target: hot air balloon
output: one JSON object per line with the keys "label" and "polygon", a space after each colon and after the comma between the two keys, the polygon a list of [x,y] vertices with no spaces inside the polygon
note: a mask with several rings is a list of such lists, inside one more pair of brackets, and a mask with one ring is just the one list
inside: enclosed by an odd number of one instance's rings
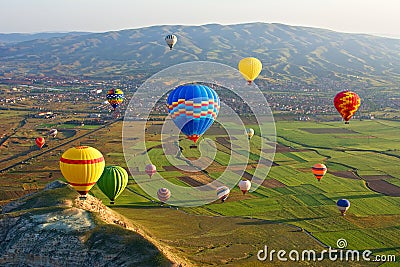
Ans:
{"label": "hot air balloon", "polygon": [[45,143],[45,139],[42,137],[37,137],[35,140],[36,145],[39,147],[40,150],[44,145]]}
{"label": "hot air balloon", "polygon": [[220,107],[220,101],[216,92],[207,86],[198,84],[190,84],[186,85],[183,85],[176,88],[169,94],[167,101],[167,106],[172,119],[177,127],[191,140],[196,143],[200,136],[212,125],[218,114]]}
{"label": "hot air balloon", "polygon": [[230,191],[230,189],[226,186],[221,186],[216,189],[217,197],[223,202],[228,198]]}
{"label": "hot air balloon", "polygon": [[175,45],[177,41],[177,37],[175,35],[171,34],[169,36],[168,34],[165,38],[165,40],[167,44],[170,48],[171,51],[174,45]]}
{"label": "hot air balloon", "polygon": [[347,215],[345,214],[347,210],[348,210],[350,206],[350,202],[346,199],[339,199],[337,202],[337,206],[342,215],[343,216]]}
{"label": "hot air balloon", "polygon": [[122,103],[124,98],[124,94],[122,90],[120,89],[112,89],[107,92],[107,96],[106,97],[108,102],[110,103],[114,110]]}
{"label": "hot air balloon", "polygon": [[245,194],[251,187],[251,182],[248,180],[241,180],[238,184],[239,187],[243,194]]}
{"label": "hot air balloon", "polygon": [[356,93],[349,91],[342,91],[335,96],[334,101],[334,105],[342,117],[345,121],[345,124],[348,124],[351,118],[358,109],[361,103],[360,98]]}
{"label": "hot air balloon", "polygon": [[88,192],[95,184],[102,174],[105,166],[105,162],[103,156],[100,151],[92,147],[86,146],[79,146],[68,149],[64,152],[60,159],[60,169],[62,174],[71,186],[81,194],[81,199],[85,199]]}
{"label": "hot air balloon", "polygon": [[254,130],[251,128],[247,128],[246,130],[246,134],[248,137],[248,139],[251,139],[252,138],[254,134]]}
{"label": "hot air balloon", "polygon": [[119,166],[106,166],[102,174],[97,182],[97,184],[100,189],[110,200],[110,204],[114,204],[115,199],[119,196],[126,187],[128,182],[128,175],[127,171],[123,168]]}
{"label": "hot air balloon", "polygon": [[157,192],[158,199],[163,203],[167,203],[165,202],[170,198],[171,194],[170,190],[166,188],[160,188]]}
{"label": "hot air balloon", "polygon": [[314,175],[318,180],[319,181],[321,180],[324,175],[325,175],[327,171],[327,167],[323,164],[318,164],[320,163],[316,164],[312,167],[312,171]]}
{"label": "hot air balloon", "polygon": [[55,130],[54,128],[50,130],[48,134],[49,135],[53,137],[54,138],[55,138],[58,132],[56,128]]}
{"label": "hot air balloon", "polygon": [[257,58],[251,57],[246,57],[248,58],[244,58],[239,62],[238,67],[239,71],[248,82],[248,84],[250,84],[257,78],[260,73],[262,69],[262,63]]}
{"label": "hot air balloon", "polygon": [[145,171],[149,176],[151,178],[156,172],[156,166],[152,164],[148,164],[147,166],[146,164]]}

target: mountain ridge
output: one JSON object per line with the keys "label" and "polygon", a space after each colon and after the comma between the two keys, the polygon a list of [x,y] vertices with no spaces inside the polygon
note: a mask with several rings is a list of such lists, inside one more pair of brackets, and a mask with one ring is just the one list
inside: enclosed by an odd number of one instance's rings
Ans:
{"label": "mountain ridge", "polygon": [[[190,61],[213,61],[236,67],[239,60],[244,57],[255,56],[263,62],[264,67],[261,77],[277,81],[296,80],[311,83],[325,79],[333,79],[356,80],[386,84],[396,84],[400,79],[400,40],[363,34],[342,33],[330,30],[309,27],[285,25],[278,23],[245,23],[231,25],[209,24],[199,26],[165,25],[98,33],[33,40],[0,47],[0,59],[3,63],[3,69],[0,76],[15,75],[81,75],[90,77],[127,76],[139,73],[154,73],[169,66]],[[164,36],[169,33],[178,35],[178,42],[171,52],[164,42]]]}

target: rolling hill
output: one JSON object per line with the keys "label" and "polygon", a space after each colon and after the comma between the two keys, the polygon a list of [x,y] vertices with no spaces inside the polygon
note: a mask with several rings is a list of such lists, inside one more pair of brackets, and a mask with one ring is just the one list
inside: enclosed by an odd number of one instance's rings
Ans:
{"label": "rolling hill", "polygon": [[[211,24],[199,26],[158,26],[109,32],[72,35],[5,44],[0,49],[0,60],[2,64],[0,76],[42,74],[49,76],[62,75],[102,77],[121,77],[138,73],[154,73],[169,66],[183,62],[204,60],[220,62],[235,67],[240,59],[247,56],[258,57],[263,63],[264,67],[262,77],[276,80],[295,80],[311,83],[325,79],[355,81],[360,80],[394,84],[400,82],[400,40],[366,35],[341,33],[323,29],[263,23],[247,23],[249,24],[227,25]],[[178,36],[178,42],[171,52],[165,44],[164,36],[172,32]]]}

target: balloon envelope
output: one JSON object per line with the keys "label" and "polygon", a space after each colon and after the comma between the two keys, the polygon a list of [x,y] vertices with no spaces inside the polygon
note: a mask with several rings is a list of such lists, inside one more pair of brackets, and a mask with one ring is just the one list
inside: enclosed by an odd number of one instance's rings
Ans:
{"label": "balloon envelope", "polygon": [[318,180],[319,181],[321,180],[324,175],[325,175],[327,171],[327,167],[323,164],[317,163],[319,164],[315,164],[312,168],[312,171],[314,175]]}
{"label": "balloon envelope", "polygon": [[168,110],[176,126],[191,140],[196,143],[199,137],[204,134],[207,129],[212,125],[218,114],[220,107],[220,100],[216,92],[208,86],[197,84],[190,84],[188,85],[183,85],[176,88],[169,94],[167,101]]}
{"label": "balloon envelope", "polygon": [[217,197],[223,202],[228,198],[230,191],[230,189],[226,186],[221,186],[216,189]]}
{"label": "balloon envelope", "polygon": [[345,215],[345,213],[349,208],[350,206],[350,202],[346,199],[339,199],[337,202],[337,206],[342,215]]}
{"label": "balloon envelope", "polygon": [[177,38],[176,35],[172,34],[170,34],[166,36],[165,39],[165,40],[167,44],[170,48],[171,51],[173,47],[177,42]]}
{"label": "balloon envelope", "polygon": [[124,98],[124,94],[122,90],[120,89],[112,89],[107,92],[107,97],[106,95],[107,100],[113,108],[114,110],[122,103]]}
{"label": "balloon envelope", "polygon": [[254,130],[251,128],[247,128],[246,131],[246,133],[248,137],[248,139],[251,139],[254,135]]}
{"label": "balloon envelope", "polygon": [[151,178],[156,172],[156,166],[152,164],[148,164],[147,166],[146,164],[145,171]]}
{"label": "balloon envelope", "polygon": [[52,129],[49,131],[49,135],[53,137],[57,137],[56,136],[58,132],[57,129]]}
{"label": "balloon envelope", "polygon": [[35,140],[36,145],[40,148],[42,148],[45,143],[45,139],[42,137],[37,137]]}
{"label": "balloon envelope", "polygon": [[171,194],[170,190],[166,188],[160,188],[157,192],[158,199],[162,202],[164,203],[170,198]]}
{"label": "balloon envelope", "polygon": [[250,84],[257,78],[260,73],[262,69],[262,65],[261,61],[256,58],[252,57],[246,57],[248,58],[244,58],[239,62],[238,67],[239,71],[248,82]]}
{"label": "balloon envelope", "polygon": [[251,182],[248,180],[241,180],[238,184],[238,185],[240,189],[243,193],[244,195],[251,187]]}
{"label": "balloon envelope", "polygon": [[78,147],[74,147],[67,150],[63,154],[60,159],[60,169],[62,174],[69,184],[83,196],[85,196],[88,192],[94,185],[100,177],[103,172],[105,165],[104,158],[100,151],[92,147],[86,146],[80,146]]}
{"label": "balloon envelope", "polygon": [[348,122],[354,114],[358,109],[361,103],[360,97],[355,93],[350,91],[342,91],[335,96],[334,101],[334,105],[335,107],[347,124]]}
{"label": "balloon envelope", "polygon": [[121,194],[126,187],[128,182],[128,175],[127,171],[123,168],[119,166],[106,166],[102,174],[97,182],[97,185],[104,194],[111,200],[110,204],[114,204],[115,199]]}

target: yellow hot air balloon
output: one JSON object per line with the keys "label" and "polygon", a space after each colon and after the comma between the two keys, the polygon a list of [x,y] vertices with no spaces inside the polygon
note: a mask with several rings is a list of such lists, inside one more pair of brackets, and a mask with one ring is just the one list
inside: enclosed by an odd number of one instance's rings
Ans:
{"label": "yellow hot air balloon", "polygon": [[255,80],[260,73],[262,69],[262,65],[261,61],[256,58],[252,57],[246,57],[248,58],[244,58],[239,62],[238,67],[239,71],[248,82],[250,84]]}
{"label": "yellow hot air balloon", "polygon": [[78,147],[71,148],[64,152],[60,159],[60,169],[62,174],[71,186],[81,194],[81,199],[85,199],[88,192],[95,184],[102,174],[105,166],[105,161],[103,156],[100,151],[92,147],[86,146],[80,146]]}

